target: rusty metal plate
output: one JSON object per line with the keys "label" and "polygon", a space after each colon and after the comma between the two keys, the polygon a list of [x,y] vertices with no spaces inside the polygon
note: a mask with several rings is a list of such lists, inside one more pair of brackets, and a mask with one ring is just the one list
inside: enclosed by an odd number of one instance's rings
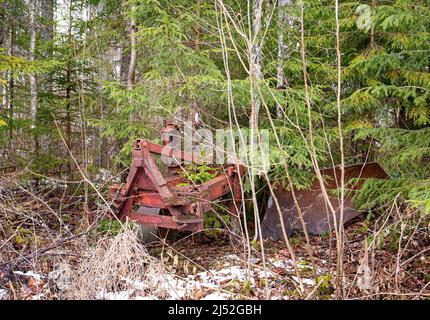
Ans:
{"label": "rusty metal plate", "polygon": [[[304,219],[309,234],[320,235],[334,228],[333,218],[328,209],[327,204],[323,197],[319,182],[315,178],[309,190],[295,190],[296,197]],[[274,193],[281,208],[282,216],[287,234],[291,234],[295,230],[303,230],[302,225],[298,217],[298,213],[293,200],[291,192],[282,188],[278,188]],[[266,211],[261,224],[263,238],[267,239],[278,240],[282,238],[282,231],[279,217],[279,213],[272,197],[270,196],[267,203]],[[388,176],[382,168],[376,163],[369,163],[365,164],[361,164],[345,166],[345,183],[354,178],[373,178],[386,179]],[[325,178],[325,186],[328,191],[331,204],[336,210],[336,219],[339,221],[340,202],[337,196],[329,191],[337,188],[336,177],[340,180],[340,167],[323,169],[321,172]],[[345,194],[344,209],[344,223],[349,221],[361,213],[354,208],[351,199],[355,190],[359,189],[364,180],[360,180],[360,182],[350,188],[351,190]]]}

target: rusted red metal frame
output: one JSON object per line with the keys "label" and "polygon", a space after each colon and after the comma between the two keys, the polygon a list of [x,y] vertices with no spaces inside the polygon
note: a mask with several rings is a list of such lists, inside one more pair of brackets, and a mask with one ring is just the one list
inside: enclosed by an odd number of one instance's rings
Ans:
{"label": "rusted red metal frame", "polygon": [[[123,219],[128,218],[142,224],[159,227],[191,231],[200,231],[203,227],[203,214],[211,209],[211,202],[231,192],[234,194],[230,210],[232,214],[237,215],[237,209],[240,205],[241,199],[240,179],[243,174],[243,167],[239,165],[231,165],[227,167],[224,173],[203,184],[195,186],[174,187],[182,177],[178,175],[164,178],[153,159],[152,154],[168,157],[172,157],[178,161],[199,162],[194,154],[174,149],[170,147],[156,144],[148,140],[136,140],[133,144],[131,169],[124,186],[120,189],[118,185],[111,187],[110,193],[116,194],[115,203],[118,209],[118,218]],[[143,215],[132,210],[134,204],[155,208],[165,209],[171,216],[161,215]],[[191,219],[187,216],[196,217]]]}

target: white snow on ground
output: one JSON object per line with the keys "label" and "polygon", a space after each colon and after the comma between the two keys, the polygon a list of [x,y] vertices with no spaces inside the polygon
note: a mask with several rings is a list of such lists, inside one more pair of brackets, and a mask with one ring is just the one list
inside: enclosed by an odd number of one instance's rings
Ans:
{"label": "white snow on ground", "polygon": [[[242,282],[246,280],[246,270],[237,266],[225,267],[219,270],[213,270],[201,272],[194,275],[189,275],[185,278],[181,278],[170,274],[165,274],[154,280],[154,283],[150,282],[146,282],[132,281],[126,278],[122,279],[131,289],[117,292],[99,292],[96,298],[107,300],[124,300],[135,299],[139,300],[158,299],[157,295],[152,294],[146,295],[152,288],[156,288],[156,293],[165,299],[175,299],[194,298],[195,292],[200,291],[209,292],[202,299],[214,300],[215,299],[222,299],[224,300],[235,297],[233,294],[221,292],[221,286],[233,281],[237,281]],[[251,283],[255,283],[254,278],[251,278]]]}
{"label": "white snow on ground", "polygon": [[278,260],[276,259],[269,259],[268,262],[273,266],[276,268],[283,268],[287,271],[293,271],[293,263],[291,259]]}
{"label": "white snow on ground", "polygon": [[98,299],[105,300],[130,300],[132,293],[133,295],[134,290],[126,290],[128,291],[110,292],[99,292],[99,293],[96,298]]}
{"label": "white snow on ground", "polygon": [[8,296],[8,291],[4,289],[0,289],[0,300],[6,299]]}
{"label": "white snow on ground", "polygon": [[[303,278],[301,279],[303,284],[310,286],[314,286],[316,284],[314,280],[313,279]],[[299,283],[299,278],[295,276],[292,276],[292,279],[298,283]]]}
{"label": "white snow on ground", "polygon": [[26,272],[18,271],[13,271],[15,274],[27,277],[31,277],[35,279],[37,281],[41,281],[43,280],[42,276],[38,274],[33,271],[29,270],[31,271]]}
{"label": "white snow on ground", "polygon": [[[246,269],[234,263],[230,266],[227,262],[221,269],[217,270],[213,269],[201,272],[194,275],[189,275],[185,278],[179,278],[173,275],[166,275],[159,279],[158,288],[166,293],[166,297],[172,299],[183,299],[189,297],[193,298],[195,290],[204,289],[205,292],[209,291],[209,293],[202,297],[203,300],[224,299],[231,299],[235,297],[234,294],[222,292],[221,288],[226,285],[232,282],[238,282],[243,283],[247,278],[248,273]],[[265,273],[263,268],[255,266],[251,269],[249,281],[253,286],[258,278],[262,279],[265,277],[272,280],[278,278],[277,274],[267,268]],[[289,259],[284,260],[274,260],[269,262],[274,266],[280,268],[284,268],[286,271],[293,272],[293,262]],[[303,285],[314,286],[316,282],[312,279],[302,278]],[[236,262],[242,261],[237,256],[229,255],[228,260]],[[299,269],[309,269],[311,267],[304,263],[299,263]],[[145,283],[135,286],[141,290],[146,288]],[[275,299],[289,299],[285,296],[280,296]],[[298,277],[292,276],[293,279],[298,282]],[[146,297],[135,297],[137,299]]]}
{"label": "white snow on ground", "polygon": [[[298,283],[299,279],[295,276],[294,267],[292,260],[287,258],[277,259],[268,259],[267,267],[264,271],[261,261],[251,264],[251,271],[247,270],[242,259],[230,253],[222,260],[226,262],[220,267],[211,269],[183,277],[174,274],[164,273],[139,281],[123,278],[121,280],[125,285],[124,289],[116,292],[99,292],[96,298],[106,300],[130,300],[185,299],[222,300],[240,298],[240,296],[228,292],[231,288],[244,283],[248,279],[252,288],[254,287],[257,281],[266,278],[269,282],[269,286],[273,281],[277,281],[279,275],[272,270],[276,268],[282,269],[291,274],[291,278]],[[50,273],[50,278],[57,282],[60,291],[71,283],[61,278],[71,271],[60,268],[55,272]],[[307,287],[312,287],[316,285],[315,279],[302,278],[302,283]],[[307,270],[313,268],[304,261],[299,260],[297,264],[299,270]],[[17,271],[16,273],[42,280],[41,276],[30,271],[26,273]],[[281,294],[271,298],[274,299],[289,299]],[[7,293],[0,291],[0,299]],[[316,272],[320,274],[320,269]]]}
{"label": "white snow on ground", "polygon": [[31,296],[31,300],[41,300],[46,299],[47,295],[48,292],[43,292],[45,293],[42,293]]}
{"label": "white snow on ground", "polygon": [[71,283],[70,282],[70,272],[71,274],[70,266],[67,264],[60,263],[54,270],[49,273],[49,277],[55,281],[56,285],[59,289],[60,290],[66,289]]}

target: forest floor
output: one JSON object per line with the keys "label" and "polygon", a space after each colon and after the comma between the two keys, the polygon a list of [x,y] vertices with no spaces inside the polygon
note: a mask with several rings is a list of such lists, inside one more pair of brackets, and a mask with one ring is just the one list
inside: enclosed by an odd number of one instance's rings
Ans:
{"label": "forest floor", "polygon": [[[109,222],[103,218],[103,211],[95,206],[88,208],[82,206],[82,197],[59,192],[47,186],[36,190],[22,186],[0,190],[0,299],[67,299],[84,298],[107,299],[339,299],[339,292],[335,290],[336,258],[336,244],[334,233],[321,237],[310,237],[313,259],[309,257],[304,236],[297,235],[290,238],[296,257],[292,257],[284,242],[264,241],[265,255],[261,254],[259,242],[250,242],[251,256],[247,255],[247,246],[232,247],[222,234],[216,239],[202,234],[177,240],[168,240],[144,246],[137,239],[135,229],[114,230]],[[358,218],[346,226],[345,239],[344,282],[343,299],[381,299],[385,298],[418,299],[430,299],[430,254],[429,218],[421,216],[411,232],[404,223],[398,232],[388,233],[398,221],[392,216],[387,216],[383,225],[388,227],[375,233],[376,227],[381,220],[376,217],[372,219]],[[373,237],[378,245],[366,246]],[[404,216],[416,214],[405,211]]]}

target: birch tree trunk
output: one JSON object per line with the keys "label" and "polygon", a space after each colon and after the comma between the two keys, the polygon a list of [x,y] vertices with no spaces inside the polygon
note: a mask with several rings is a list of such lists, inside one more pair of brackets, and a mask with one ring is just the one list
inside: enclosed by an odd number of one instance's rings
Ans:
{"label": "birch tree trunk", "polygon": [[259,40],[259,34],[261,33],[262,25],[262,0],[253,0],[252,21],[252,32],[249,37],[250,45],[250,85],[251,105],[250,128],[249,144],[250,148],[250,153],[249,160],[251,169],[247,171],[250,179],[253,202],[255,228],[254,241],[258,238],[260,222],[259,219],[259,210],[255,195],[255,171],[253,167],[257,149],[258,151],[257,144],[258,140],[257,137],[259,112],[261,104],[258,92],[256,87],[261,77],[261,44]]}
{"label": "birch tree trunk", "polygon": [[[258,120],[259,112],[261,104],[258,94],[255,90],[255,83],[257,83],[261,77],[261,44],[258,38],[259,33],[260,35],[262,24],[262,0],[253,0],[253,9],[252,34],[249,39],[251,43],[250,54],[250,69],[251,91],[251,112],[250,125],[251,133],[255,133],[253,130],[257,130],[258,126]],[[253,139],[253,135],[251,134],[251,139]]]}
{"label": "birch tree trunk", "polygon": [[[37,34],[36,27],[36,0],[29,0],[29,23],[30,33],[29,58],[30,62],[35,62],[36,35]],[[37,88],[37,78],[34,72],[30,76],[30,103],[32,124],[32,128],[36,128],[37,111],[38,107]],[[35,149],[37,149],[37,140],[35,137]]]}

